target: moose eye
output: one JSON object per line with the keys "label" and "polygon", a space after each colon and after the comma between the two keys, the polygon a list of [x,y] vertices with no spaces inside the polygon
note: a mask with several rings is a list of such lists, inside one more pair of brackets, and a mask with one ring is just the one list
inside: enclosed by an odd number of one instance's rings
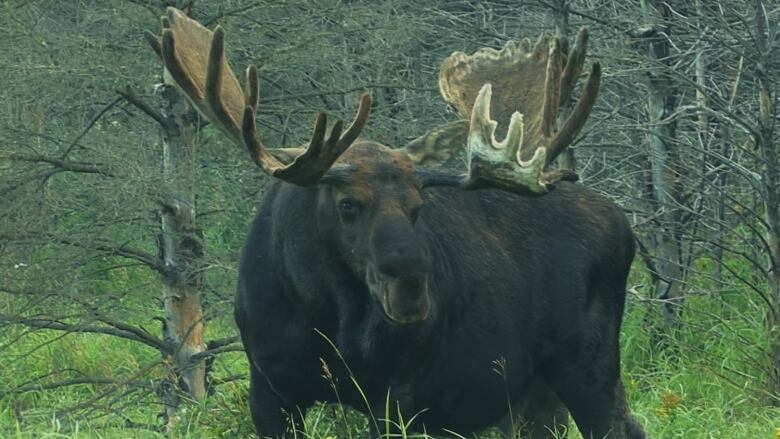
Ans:
{"label": "moose eye", "polygon": [[338,205],[341,216],[345,219],[351,219],[357,216],[360,210],[360,205],[356,200],[350,199],[345,199],[340,201]]}

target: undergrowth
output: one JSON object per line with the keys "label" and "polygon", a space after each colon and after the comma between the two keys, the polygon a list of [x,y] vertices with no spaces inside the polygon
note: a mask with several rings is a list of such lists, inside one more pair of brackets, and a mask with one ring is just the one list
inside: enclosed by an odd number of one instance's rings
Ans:
{"label": "undergrowth", "polygon": [[[629,296],[622,336],[623,377],[632,410],[651,438],[780,438],[780,409],[770,406],[764,380],[768,359],[762,308],[740,291],[722,292],[716,298],[703,291],[688,295],[678,330],[661,332],[650,328],[658,327],[656,305],[634,293]],[[162,407],[155,384],[167,371],[158,352],[138,344],[107,336],[41,330],[31,333],[18,327],[0,334],[0,438],[165,438],[160,428]],[[246,360],[241,352],[222,355],[213,363],[212,375],[218,382],[205,402],[183,402],[168,438],[255,438],[247,403]],[[383,431],[391,406],[371,420],[354,410],[319,403],[307,412],[304,431],[297,434],[302,439],[363,438],[369,436],[369,425],[374,423]],[[49,389],[45,386],[63,376],[73,376],[73,370],[88,377],[101,377],[106,383],[72,385]],[[233,334],[235,330],[228,321],[210,324],[210,335],[215,338]],[[401,426],[400,437],[423,437],[405,426]],[[580,438],[571,421],[569,438]],[[498,437],[497,431],[488,431],[479,437]],[[403,414],[407,423],[415,414]]]}

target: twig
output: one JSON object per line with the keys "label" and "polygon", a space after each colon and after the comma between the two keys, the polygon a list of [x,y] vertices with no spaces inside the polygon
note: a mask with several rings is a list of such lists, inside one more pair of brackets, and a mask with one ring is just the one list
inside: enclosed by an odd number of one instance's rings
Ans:
{"label": "twig", "polygon": [[106,397],[117,391],[121,386],[125,386],[133,384],[137,384],[137,379],[144,376],[156,367],[163,363],[163,360],[158,360],[147,365],[132,375],[127,379],[123,381],[114,383],[114,385],[109,389],[87,400],[70,407],[62,410],[58,410],[55,414],[58,418],[80,409],[85,408]]}
{"label": "twig", "polygon": [[207,343],[207,349],[214,349],[234,343],[240,340],[240,336],[232,336],[213,340]]}
{"label": "twig", "polygon": [[78,143],[91,129],[95,124],[106,112],[112,108],[121,101],[121,98],[116,98],[102,109],[92,118],[88,124],[82,131],[69,145],[61,157],[62,161],[69,155],[72,150]]}
{"label": "twig", "polygon": [[202,21],[202,24],[207,27],[209,27],[217,21],[218,19],[227,17],[229,16],[243,13],[261,6],[263,4],[257,1],[256,3],[243,6],[232,9],[218,14],[208,19]]}
{"label": "twig", "polygon": [[159,125],[165,129],[171,128],[171,122],[160,113],[147,104],[146,102],[133,92],[129,86],[124,86],[115,90],[120,96],[156,121]]}
{"label": "twig", "polygon": [[38,162],[50,164],[56,167],[62,171],[99,174],[106,176],[113,177],[114,175],[106,169],[96,164],[85,162],[77,162],[58,158],[54,158],[43,155],[32,155],[11,153],[4,156],[8,159],[18,161],[22,161],[34,163]]}
{"label": "twig", "polygon": [[13,394],[24,393],[34,391],[47,390],[51,390],[63,387],[78,385],[84,385],[91,384],[95,385],[116,384],[115,380],[103,377],[78,377],[56,382],[41,384],[32,383],[7,390],[0,390],[0,398]]}
{"label": "twig", "polygon": [[22,325],[30,328],[41,329],[49,329],[71,333],[90,333],[110,335],[142,343],[146,345],[154,348],[165,354],[172,352],[173,348],[167,343],[143,331],[143,334],[113,327],[71,324],[62,322],[48,318],[28,318],[4,314],[0,314],[0,325],[9,323]]}
{"label": "twig", "polygon": [[175,276],[171,269],[165,265],[161,259],[149,253],[130,247],[125,244],[116,245],[115,243],[103,242],[99,242],[95,243],[91,242],[86,243],[81,241],[49,234],[34,234],[21,236],[11,235],[0,235],[0,239],[15,241],[38,239],[46,239],[53,242],[81,248],[91,249],[114,256],[119,256],[139,261],[165,276]]}
{"label": "twig", "polygon": [[215,356],[223,353],[230,352],[243,352],[244,350],[243,345],[239,343],[235,343],[217,348],[211,349],[206,350],[198,353],[191,356],[189,361],[190,367],[196,364],[206,358]]}

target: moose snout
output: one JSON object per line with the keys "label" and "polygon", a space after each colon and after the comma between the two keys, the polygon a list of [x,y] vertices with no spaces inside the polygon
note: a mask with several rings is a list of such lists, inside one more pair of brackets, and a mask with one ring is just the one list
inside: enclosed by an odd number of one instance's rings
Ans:
{"label": "moose snout", "polygon": [[419,277],[426,271],[428,263],[421,250],[415,246],[409,245],[397,245],[387,249],[382,254],[377,255],[376,262],[377,269],[382,275],[393,278],[404,279]]}
{"label": "moose snout", "polygon": [[425,249],[419,242],[410,223],[400,221],[387,224],[377,229],[372,237],[372,241],[374,265],[381,285],[376,292],[387,316],[396,323],[407,323],[425,320],[430,312],[431,302],[428,289],[428,281],[430,262]]}
{"label": "moose snout", "polygon": [[372,236],[371,240],[374,262],[379,273],[384,276],[401,279],[403,278],[424,277],[429,269],[429,260],[412,227],[408,221],[399,220],[377,227]]}

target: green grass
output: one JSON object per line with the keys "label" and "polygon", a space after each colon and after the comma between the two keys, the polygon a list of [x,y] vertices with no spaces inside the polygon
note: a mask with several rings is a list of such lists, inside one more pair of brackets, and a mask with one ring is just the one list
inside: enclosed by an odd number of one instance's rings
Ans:
{"label": "green grass", "polygon": [[[651,438],[780,438],[780,410],[767,405],[764,379],[768,360],[762,308],[748,295],[735,292],[716,297],[701,293],[687,298],[681,328],[671,335],[650,330],[658,318],[653,304],[634,299],[628,305],[623,331],[623,372],[628,397],[633,411]],[[0,348],[4,358],[0,364],[0,434],[1,438],[165,438],[159,430],[161,405],[151,378],[158,379],[166,374],[166,366],[156,351],[138,344],[108,336],[40,331],[28,334],[20,327],[0,333]],[[253,437],[247,402],[248,380],[241,378],[216,386],[216,391],[201,403],[184,402],[169,437],[220,438]],[[332,405],[318,405],[307,412],[305,436],[316,439],[354,438],[367,437],[369,419],[352,410],[344,410]],[[5,391],[30,384],[38,376],[43,384],[74,376],[74,369],[89,376],[132,383],[115,385],[78,385],[44,390],[32,388],[26,392],[1,395]],[[230,353],[218,357],[213,366],[213,376],[219,379],[245,373],[248,368],[242,353]],[[208,331],[213,338],[232,334],[234,330],[229,321],[211,322]],[[98,401],[95,408],[77,406],[94,399]],[[381,430],[387,414],[375,414]],[[486,432],[485,437],[496,437],[496,432]]]}

